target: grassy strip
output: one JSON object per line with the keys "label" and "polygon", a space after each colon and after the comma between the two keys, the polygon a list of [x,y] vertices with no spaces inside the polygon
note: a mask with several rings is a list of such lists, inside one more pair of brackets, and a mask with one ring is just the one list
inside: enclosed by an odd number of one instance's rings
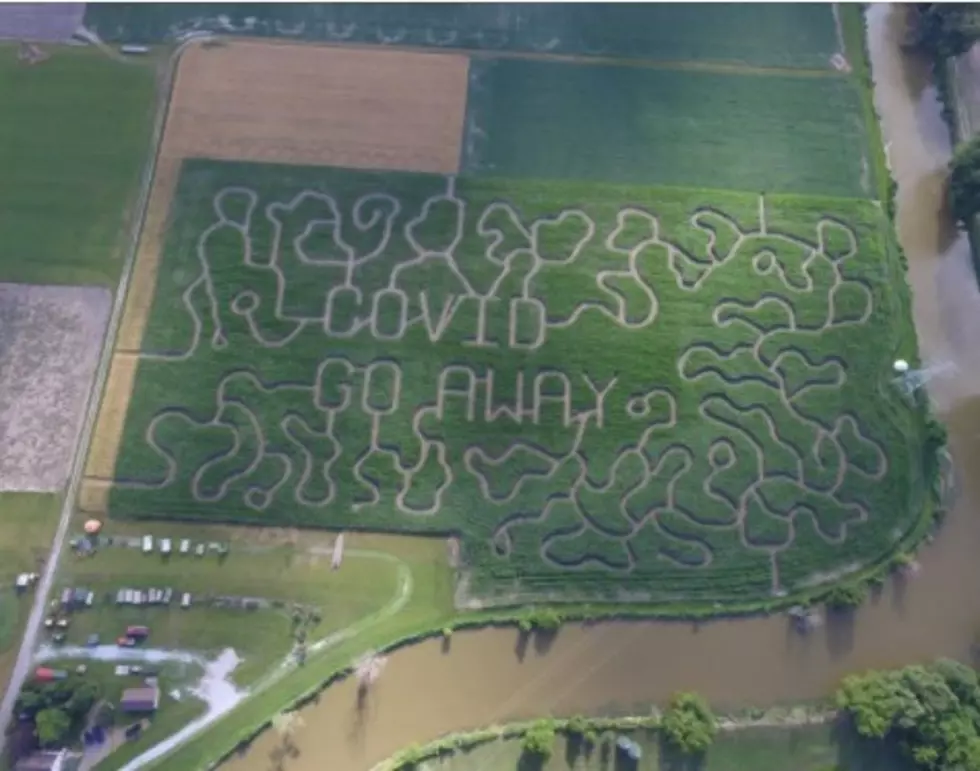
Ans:
{"label": "grassy strip", "polygon": [[[643,730],[656,731],[660,726],[660,714],[655,710],[648,715],[601,717],[544,718],[540,720],[516,722],[447,735],[427,744],[408,747],[373,767],[370,771],[398,771],[414,768],[429,760],[444,760],[458,753],[463,753],[490,742],[516,740],[545,723],[557,733],[591,746],[596,745],[600,734],[607,732],[631,733]],[[754,729],[815,726],[832,722],[837,713],[817,708],[799,707],[792,710],[755,711],[747,716],[718,717],[718,728],[724,732],[740,731]],[[719,743],[724,741],[724,735],[718,737]]]}
{"label": "grassy strip", "polygon": [[19,596],[14,591],[15,576],[23,572],[39,572],[48,555],[52,538],[57,526],[61,503],[60,494],[34,493],[0,493],[0,692],[4,689],[17,657],[19,642],[27,622],[34,599],[33,590]]}
{"label": "grassy strip", "polygon": [[[371,771],[400,771],[414,768],[425,761],[439,759],[461,752],[465,752],[479,746],[493,741],[519,739],[531,730],[540,725],[542,721],[536,720],[487,727],[473,731],[455,733],[421,746],[413,746],[405,749],[374,767]],[[605,731],[634,731],[638,729],[657,729],[661,723],[657,715],[607,718],[586,718],[548,719],[547,723],[557,732],[568,734],[587,732],[595,734]]]}

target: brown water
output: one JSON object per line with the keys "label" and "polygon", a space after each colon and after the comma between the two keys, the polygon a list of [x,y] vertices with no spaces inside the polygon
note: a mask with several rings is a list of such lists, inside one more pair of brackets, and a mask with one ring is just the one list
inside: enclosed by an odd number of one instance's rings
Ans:
{"label": "brown water", "polygon": [[969,660],[971,644],[980,624],[980,475],[971,476],[980,455],[980,376],[980,352],[974,353],[968,341],[980,328],[980,299],[965,243],[950,226],[943,202],[943,170],[950,154],[949,139],[924,65],[901,54],[898,45],[905,24],[900,7],[875,5],[870,15],[870,41],[878,106],[899,186],[900,238],[908,256],[923,358],[930,363],[955,360],[960,374],[935,382],[935,398],[949,426],[961,493],[936,542],[921,553],[922,573],[903,585],[890,586],[849,624],[833,623],[805,638],[793,632],[783,617],[691,624],[654,622],[565,627],[547,649],[520,645],[515,630],[495,630],[454,634],[447,653],[437,641],[397,651],[359,709],[355,683],[348,681],[328,690],[318,704],[302,711],[305,724],[293,736],[301,754],[279,766],[270,759],[281,739],[272,730],[259,738],[246,756],[228,763],[224,771],[317,771],[328,766],[337,771],[364,771],[400,748],[450,732],[521,717],[626,708],[664,700],[674,689],[696,689],[718,705],[767,704],[825,696],[845,673],[870,667],[887,667],[943,655]]}

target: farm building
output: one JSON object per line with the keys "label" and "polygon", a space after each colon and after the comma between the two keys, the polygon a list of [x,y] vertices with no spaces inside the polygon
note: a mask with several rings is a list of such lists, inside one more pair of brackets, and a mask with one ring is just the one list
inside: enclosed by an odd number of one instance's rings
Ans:
{"label": "farm building", "polygon": [[147,712],[151,712],[157,709],[159,702],[159,688],[154,685],[128,689],[124,690],[120,702],[120,709],[125,712],[132,713]]}

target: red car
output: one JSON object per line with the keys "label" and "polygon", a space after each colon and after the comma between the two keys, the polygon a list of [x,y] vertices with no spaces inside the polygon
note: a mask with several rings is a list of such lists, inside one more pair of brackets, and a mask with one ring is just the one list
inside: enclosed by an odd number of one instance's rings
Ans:
{"label": "red car", "polygon": [[128,626],[125,634],[127,637],[135,639],[142,639],[148,637],[150,631],[148,627],[144,626]]}
{"label": "red car", "polygon": [[116,641],[117,646],[122,647],[131,647],[135,646],[136,642],[135,640],[129,637],[118,637]]}

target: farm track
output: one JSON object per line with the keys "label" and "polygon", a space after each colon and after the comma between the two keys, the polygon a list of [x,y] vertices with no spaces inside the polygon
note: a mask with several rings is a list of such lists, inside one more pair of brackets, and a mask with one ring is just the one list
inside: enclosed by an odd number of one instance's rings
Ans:
{"label": "farm track", "polygon": [[[75,449],[60,518],[43,573],[35,591],[35,597],[13,670],[8,681],[7,689],[0,701],[0,726],[10,725],[14,704],[28,673],[35,650],[48,596],[52,587],[80,487],[85,464],[118,332],[151,186],[170,99],[169,84],[184,47],[180,46],[172,55],[162,87],[158,94],[157,111],[148,159],[143,172],[135,219],[131,228],[128,246],[112,308],[94,381],[88,397],[83,425]],[[0,755],[4,752],[6,732],[0,731]]]}
{"label": "farm track", "polygon": [[[846,75],[830,67],[824,69],[760,66],[744,64],[715,62],[701,62],[693,60],[664,61],[636,58],[618,58],[602,55],[566,54],[526,51],[476,49],[441,46],[437,48],[386,43],[382,50],[438,55],[443,52],[480,60],[503,59],[561,62],[573,64],[626,67],[644,69],[696,71],[708,73],[771,76],[775,75],[804,78],[844,77]],[[347,50],[378,51],[378,44],[329,41],[314,41],[261,38],[264,44],[272,46],[306,46]],[[256,41],[255,37],[223,36],[219,39],[230,41]]]}

